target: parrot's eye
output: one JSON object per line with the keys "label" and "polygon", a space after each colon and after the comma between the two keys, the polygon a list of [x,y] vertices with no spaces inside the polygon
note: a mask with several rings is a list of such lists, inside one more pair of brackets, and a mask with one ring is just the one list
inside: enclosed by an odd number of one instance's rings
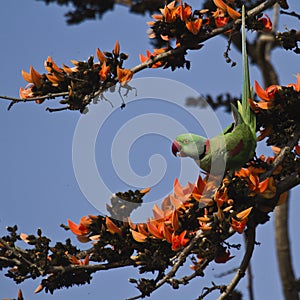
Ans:
{"label": "parrot's eye", "polygon": [[188,140],[183,140],[183,144],[187,145],[189,142]]}

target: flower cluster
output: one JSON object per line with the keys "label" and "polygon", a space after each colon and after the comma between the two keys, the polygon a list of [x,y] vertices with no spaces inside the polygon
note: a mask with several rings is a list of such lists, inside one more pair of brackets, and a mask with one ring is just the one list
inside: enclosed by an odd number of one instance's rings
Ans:
{"label": "flower cluster", "polygon": [[[160,10],[161,14],[156,14],[152,16],[156,21],[147,22],[151,28],[149,38],[155,38],[168,43],[172,40],[176,39],[176,45],[185,45],[193,49],[199,42],[198,38],[215,28],[224,26],[230,22],[241,18],[241,13],[236,10],[237,8],[242,9],[233,1],[226,1],[230,3],[230,6],[221,0],[213,0],[216,8],[215,10],[205,9],[193,11],[191,6],[181,1],[173,1]],[[272,25],[270,18],[266,15],[265,16],[252,20],[250,25],[253,30],[256,27],[267,32],[271,31]]]}
{"label": "flower cluster", "polygon": [[35,97],[37,98],[42,97],[36,100],[38,104],[42,103],[46,97],[59,94],[66,98],[59,103],[63,104],[67,104],[67,108],[71,110],[78,110],[82,112],[95,96],[95,93],[112,86],[119,82],[122,86],[132,79],[133,73],[131,70],[123,68],[123,62],[128,58],[128,54],[120,53],[120,46],[117,41],[112,52],[102,52],[98,47],[96,54],[99,62],[94,63],[94,57],[92,56],[86,61],[71,60],[74,66],[70,67],[63,64],[60,69],[50,56],[47,59],[44,64],[47,73],[41,74],[31,66],[29,74],[22,70],[22,76],[29,84],[24,88],[20,87],[20,97],[24,99]]}
{"label": "flower cluster", "polygon": [[233,198],[240,197],[240,203],[252,203],[252,206],[257,208],[259,211],[267,213],[273,210],[278,205],[279,205],[286,201],[287,193],[277,194],[277,185],[280,180],[280,177],[282,173],[282,165],[280,165],[273,171],[271,176],[269,176],[264,179],[264,174],[272,168],[275,157],[266,157],[262,154],[260,157],[253,160],[248,163],[247,167],[242,168],[234,173],[234,177],[229,181],[225,181],[228,190],[228,194]]}
{"label": "flower cluster", "polygon": [[257,125],[260,132],[258,139],[262,140],[268,136],[268,145],[272,145],[280,147],[287,144],[287,142],[294,134],[298,129],[298,113],[300,106],[300,75],[298,73],[296,83],[289,84],[285,86],[276,85],[272,85],[264,89],[255,81],[254,87],[257,95],[262,101],[254,101],[250,99],[249,100],[251,107],[257,116]]}
{"label": "flower cluster", "polygon": [[[149,219],[144,223],[134,224],[128,216],[123,221],[115,220],[107,216],[84,216],[77,225],[69,220],[68,223],[70,229],[77,237],[79,241],[84,242],[92,241],[95,243],[102,243],[110,236],[116,236],[117,240],[125,239],[133,245],[133,240],[136,244],[137,255],[132,258],[140,265],[146,264],[144,260],[144,249],[150,249],[152,245],[159,242],[165,251],[171,256],[188,244],[199,230],[202,232],[203,238],[214,240],[214,243],[209,246],[207,250],[199,249],[197,256],[202,258],[210,256],[215,253],[212,258],[217,262],[224,263],[231,258],[229,250],[225,249],[225,256],[221,253],[222,243],[222,235],[229,236],[235,232],[242,233],[246,226],[250,214],[252,210],[252,206],[240,205],[238,201],[228,197],[228,190],[225,184],[225,178],[221,188],[218,188],[218,183],[217,178],[210,179],[199,176],[195,184],[189,183],[183,187],[180,184],[177,178],[174,182],[174,193],[165,197],[161,204],[161,207],[155,204],[153,208],[153,217]],[[143,189],[143,194],[148,193],[150,189]],[[143,244],[147,244],[144,247],[140,248]]]}
{"label": "flower cluster", "polygon": [[[234,21],[241,17],[241,13],[236,10],[237,8],[242,9],[235,4],[235,1],[228,1],[230,6],[221,0],[214,0],[215,9],[200,9],[192,10],[191,6],[181,1],[173,1],[160,9],[160,14],[151,15],[155,21],[147,22],[150,27],[149,38],[154,39],[154,44],[165,47],[155,49],[153,53],[147,51],[146,56],[140,55],[141,62],[145,62],[160,54],[172,49],[177,49],[182,46],[188,49],[199,49],[203,46],[200,44],[204,36],[209,34],[213,29],[227,25],[229,22]],[[162,67],[166,68],[171,66],[172,70],[181,67],[190,67],[190,62],[185,59],[186,51],[176,53],[176,57],[173,56],[165,58],[151,65],[152,68]],[[262,17],[253,18],[247,24],[248,27],[255,30],[262,30],[268,32],[272,30],[272,24],[270,19],[267,15]]]}
{"label": "flower cluster", "polygon": [[[152,52],[146,50],[146,56],[141,54],[140,59],[145,65],[130,70],[123,67],[123,62],[128,58],[127,54],[120,52],[120,46],[117,41],[114,48],[111,52],[103,52],[97,49],[96,54],[99,62],[94,62],[94,56],[89,57],[87,61],[70,60],[74,65],[70,67],[63,64],[60,68],[49,55],[44,64],[47,73],[41,74],[31,66],[29,72],[22,71],[22,76],[29,83],[25,88],[21,87],[19,93],[21,98],[35,100],[39,105],[47,99],[59,97],[63,98],[60,102],[64,107],[47,109],[51,111],[70,110],[76,110],[86,113],[88,105],[105,91],[118,83],[123,87],[132,79],[133,73],[147,66],[154,68],[161,67],[174,69],[183,67],[190,68],[190,62],[186,58],[187,50],[201,49],[202,43],[215,28],[224,26],[241,17],[240,11],[241,5],[232,1],[214,0],[213,8],[209,9],[193,10],[191,6],[181,1],[175,0],[160,9],[160,14],[153,15],[154,21],[148,22],[151,28],[150,33],[150,38],[154,38],[159,46]],[[254,16],[246,20],[248,29],[270,31],[272,26],[269,16],[259,17]],[[13,100],[11,105],[18,101]],[[159,58],[152,61],[155,57]],[[162,55],[167,52],[167,55]]]}

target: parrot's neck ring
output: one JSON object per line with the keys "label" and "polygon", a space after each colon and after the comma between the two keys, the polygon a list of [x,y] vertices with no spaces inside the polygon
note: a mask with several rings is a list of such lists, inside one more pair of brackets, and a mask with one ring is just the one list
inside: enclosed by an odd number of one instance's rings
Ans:
{"label": "parrot's neck ring", "polygon": [[206,153],[206,145],[204,145],[204,147],[203,151],[199,156],[199,160],[202,160],[204,157]]}

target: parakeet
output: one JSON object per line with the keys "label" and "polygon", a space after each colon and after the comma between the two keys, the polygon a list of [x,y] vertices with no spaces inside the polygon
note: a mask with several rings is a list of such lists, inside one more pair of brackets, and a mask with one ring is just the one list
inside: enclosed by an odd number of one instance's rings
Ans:
{"label": "parakeet", "polygon": [[257,138],[256,135],[256,120],[255,113],[250,109],[250,105],[248,100],[251,96],[249,75],[248,58],[246,50],[245,17],[245,10],[243,6],[242,13],[242,46],[243,68],[243,83],[242,102],[238,101],[236,108],[233,104],[231,106],[234,119],[234,123],[229,126],[220,134],[210,139],[194,134],[187,133],[179,135],[172,144],[172,151],[175,156],[188,157],[193,158],[200,168],[205,171],[211,173],[222,173],[226,170],[233,171],[240,168],[250,159],[254,156]]}

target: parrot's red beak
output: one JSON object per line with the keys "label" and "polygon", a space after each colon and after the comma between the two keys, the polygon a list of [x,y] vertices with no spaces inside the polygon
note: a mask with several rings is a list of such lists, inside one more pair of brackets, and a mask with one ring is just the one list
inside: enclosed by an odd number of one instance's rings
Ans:
{"label": "parrot's red beak", "polygon": [[174,141],[172,145],[172,152],[174,156],[177,156],[177,153],[181,151],[181,147],[179,143],[175,140]]}

